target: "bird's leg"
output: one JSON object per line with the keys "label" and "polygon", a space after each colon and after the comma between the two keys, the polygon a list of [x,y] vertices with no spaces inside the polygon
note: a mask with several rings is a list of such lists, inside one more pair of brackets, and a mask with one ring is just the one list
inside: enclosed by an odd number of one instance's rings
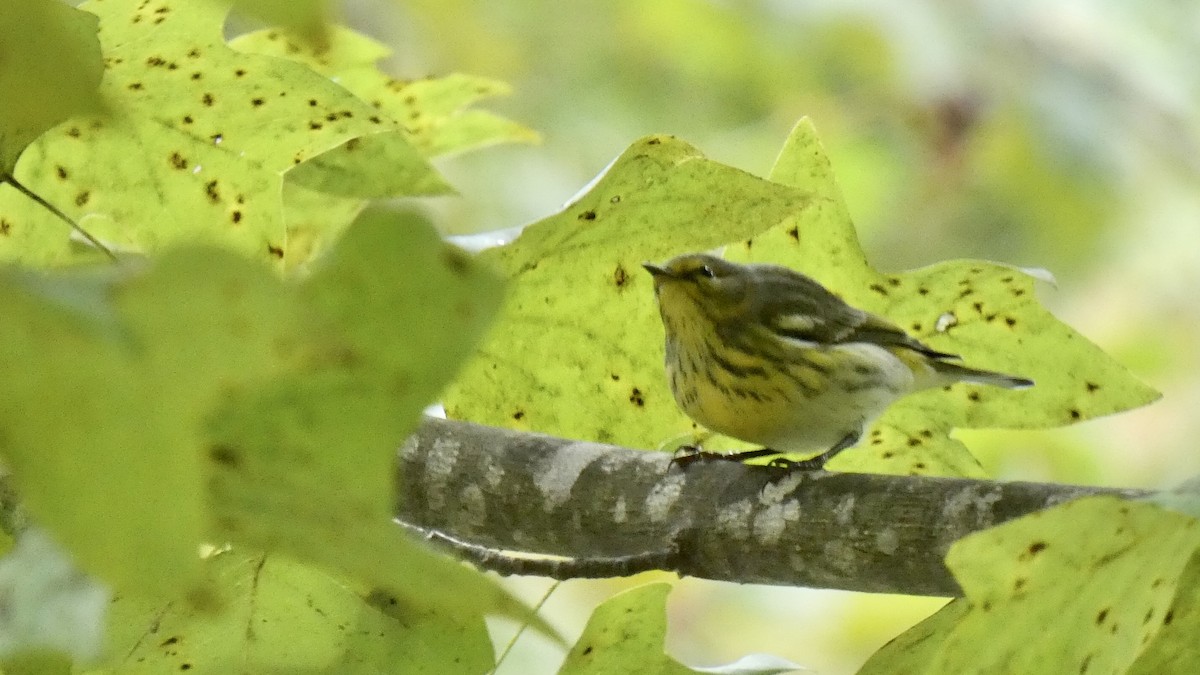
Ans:
{"label": "bird's leg", "polygon": [[678,466],[682,469],[698,461],[706,461],[715,459],[719,459],[725,457],[721,453],[706,451],[702,449],[699,445],[681,445],[675,451],[669,463],[668,468],[672,466]]}
{"label": "bird's leg", "polygon": [[800,461],[791,460],[781,457],[772,460],[767,466],[789,470],[815,471],[823,469],[826,463],[844,450],[856,444],[861,436],[861,429],[847,434],[832,447],[819,455]]}
{"label": "bird's leg", "polygon": [[705,451],[698,446],[684,445],[676,450],[670,464],[679,466],[683,468],[698,461],[706,461],[715,460],[739,462],[749,459],[781,454],[777,450],[766,448],[728,453]]}

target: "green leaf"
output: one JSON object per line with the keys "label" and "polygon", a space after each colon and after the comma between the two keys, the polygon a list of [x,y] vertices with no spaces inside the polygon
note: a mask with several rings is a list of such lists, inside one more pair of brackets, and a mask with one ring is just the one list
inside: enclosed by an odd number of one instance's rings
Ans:
{"label": "green leaf", "polygon": [[510,93],[509,87],[501,82],[477,76],[459,74],[408,81],[394,78],[379,70],[375,62],[391,53],[379,43],[351,31],[340,29],[333,32],[327,46],[318,50],[281,30],[265,30],[239,37],[232,43],[234,47],[249,52],[273,55],[298,61],[336,80],[339,84],[374,106],[383,115],[399,124],[407,138],[427,157],[463,152],[499,143],[538,141],[538,135],[524,126],[488,112],[468,107],[481,100]]}
{"label": "green leaf", "polygon": [[665,654],[664,645],[666,630],[665,601],[671,587],[668,583],[652,583],[630,589],[613,596],[597,607],[579,639],[568,654],[559,675],[595,675],[639,672],[654,675],[689,674],[695,672]]}
{"label": "green leaf", "polygon": [[[86,570],[123,590],[140,588],[147,592],[169,592],[194,581],[197,568],[195,553],[202,532],[202,483],[197,446],[196,409],[180,400],[183,389],[174,374],[160,369],[171,356],[153,348],[164,343],[127,326],[113,295],[120,276],[109,269],[105,274],[45,278],[5,269],[0,279],[0,368],[5,374],[0,390],[0,448],[15,484],[39,523],[51,530]],[[183,353],[221,336],[208,333],[215,327],[201,319],[176,327],[182,336],[167,348],[189,341]],[[205,276],[218,282],[238,273],[240,261],[209,260]],[[166,313],[175,302],[184,307],[191,298],[162,294],[161,301],[141,310],[145,317]],[[212,379],[192,373],[191,385],[213,385]],[[193,289],[200,306],[205,306],[204,289]],[[242,307],[227,309],[223,316],[235,316]],[[132,293],[142,277],[134,275]],[[214,392],[195,391],[195,398]]]}
{"label": "green leaf", "polygon": [[4,92],[0,107],[0,175],[12,173],[24,148],[41,134],[73,114],[97,110],[101,104],[96,91],[103,71],[95,17],[75,9],[57,0],[24,0],[7,4],[0,14],[0,92]]}
{"label": "green leaf", "polygon": [[1082,336],[1056,318],[1035,299],[1034,277],[1016,268],[980,261],[952,261],[901,274],[882,274],[867,264],[826,155],[809,120],[800,120],[771,172],[771,180],[799,188],[812,196],[814,207],[801,213],[799,219],[754,237],[729,250],[729,258],[784,264],[810,275],[854,305],[886,317],[935,349],[961,355],[967,365],[1030,377],[1037,386],[1019,392],[963,383],[945,391],[921,392],[893,405],[879,421],[863,446],[842,454],[830,464],[835,470],[942,475],[982,475],[982,469],[962,444],[947,435],[953,427],[1036,428],[1058,426],[1130,409],[1156,400],[1160,396]]}
{"label": "green leaf", "polygon": [[115,658],[110,670],[92,672],[147,673],[182,672],[199,673],[410,673],[483,672],[492,665],[492,647],[481,615],[442,609],[412,608],[383,595],[367,593],[348,583],[278,555],[249,555],[235,551],[214,555],[205,565],[225,602],[219,610],[199,611],[180,603],[161,605],[134,597],[118,597],[113,606],[112,652]]}
{"label": "green leaf", "polygon": [[1130,675],[1155,675],[1161,673],[1184,673],[1200,671],[1200,647],[1194,637],[1200,632],[1200,556],[1193,555],[1181,576],[1175,598],[1166,612],[1160,615],[1151,615],[1146,618],[1161,626],[1157,633],[1128,671]]}
{"label": "green leaf", "polygon": [[304,188],[293,181],[285,181],[283,188],[283,216],[287,231],[288,246],[285,251],[284,268],[289,271],[304,267],[332,245],[368,203],[364,200],[352,197],[341,197]]}
{"label": "green leaf", "polygon": [[927,672],[928,665],[937,657],[942,645],[942,641],[967,614],[971,609],[969,603],[962,599],[953,599],[932,615],[890,641],[870,658],[856,675],[890,675],[894,673],[909,673],[914,675]]}
{"label": "green leaf", "polygon": [[[439,180],[397,132],[396,125],[380,116],[374,107],[299,63],[231,50],[223,40],[224,9],[209,3],[146,4],[138,0],[106,0],[83,5],[100,16],[100,37],[107,68],[101,90],[115,112],[111,118],[78,117],[48,133],[25,152],[14,175],[33,190],[77,219],[88,231],[115,247],[149,251],[177,241],[213,241],[277,264],[289,254],[281,203],[282,174],[295,166],[332,151],[356,157],[326,158],[309,173],[336,173],[325,181],[336,184],[340,175],[357,167],[360,175],[379,174],[378,165],[361,166],[384,159],[407,163],[402,174],[427,187]],[[8,188],[0,188],[0,217],[7,236],[0,238],[0,257],[42,264],[67,262],[72,256],[67,230],[42,209]],[[348,140],[369,136],[371,152],[358,156],[346,150]]]}
{"label": "green leaf", "polygon": [[649,449],[692,428],[692,424],[679,412],[665,382],[662,363],[662,329],[654,303],[650,276],[641,270],[640,263],[687,251],[709,249],[729,240],[743,238],[789,219],[809,202],[798,190],[763,180],[704,158],[693,147],[672,138],[655,136],[634,143],[590,190],[560,213],[527,227],[516,241],[481,255],[514,280],[501,313],[480,352],[444,397],[450,417]]}
{"label": "green leaf", "polygon": [[126,592],[176,594],[196,581],[198,545],[206,536],[287,551],[388,588],[410,602],[461,603],[524,615],[512,600],[481,577],[409,543],[392,524],[395,450],[477,340],[499,300],[500,288],[493,277],[460,252],[444,244],[426,223],[375,211],[360,220],[301,284],[282,284],[267,268],[224,251],[192,248],[172,252],[146,270],[125,268],[51,277],[9,270],[0,280],[0,369],[7,373],[0,391],[1,450],[34,516],[57,534],[85,568]]}
{"label": "green leaf", "polygon": [[301,285],[300,296],[319,313],[303,332],[315,348],[307,353],[303,368],[260,386],[226,391],[224,401],[211,417],[207,457],[211,460],[213,501],[219,540],[226,538],[268,550],[282,550],[388,588],[410,603],[452,604],[525,615],[518,605],[486,579],[406,541],[392,523],[395,450],[414,427],[420,410],[432,400],[475,344],[499,299],[500,289],[494,278],[461,252],[448,246],[424,223],[375,210],[363,215]]}
{"label": "green leaf", "polygon": [[1194,591],[1193,578],[1181,585],[1186,566],[1200,542],[1197,520],[1144,502],[1134,502],[1108,496],[1079,499],[961,539],[951,549],[946,562],[965,592],[965,607],[948,608],[875,654],[863,673],[913,673],[1124,672],[1161,630],[1177,588]]}
{"label": "green leaf", "polygon": [[288,182],[314,190],[340,196],[367,199],[404,196],[451,194],[454,190],[425,161],[416,148],[408,143],[403,131],[393,130],[351,139],[344,144],[302,163],[287,173]]}
{"label": "green leaf", "polygon": [[[319,46],[327,43],[330,13],[329,0],[233,0],[233,6],[237,12],[260,20],[270,25],[276,25],[289,28],[307,41]],[[228,5],[228,0],[208,0],[217,4]]]}

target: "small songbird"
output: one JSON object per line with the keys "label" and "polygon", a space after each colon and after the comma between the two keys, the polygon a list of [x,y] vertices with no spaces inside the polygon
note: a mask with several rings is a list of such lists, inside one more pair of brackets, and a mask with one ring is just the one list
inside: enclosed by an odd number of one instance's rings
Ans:
{"label": "small songbird", "polygon": [[721,455],[696,451],[690,455],[738,460],[786,453],[825,450],[822,454],[800,462],[777,458],[773,465],[817,470],[843,449],[856,445],[866,427],[897,399],[914,392],[964,381],[1013,389],[1033,386],[1032,380],[954,364],[957,357],[925,345],[885,319],[850,306],[813,279],[785,267],[762,264],[738,264],[706,254],[688,254],[674,258],[662,266],[642,264],[652,276],[665,333],[666,378],[679,406],[689,417],[710,430],[751,443],[765,445],[764,449]]}

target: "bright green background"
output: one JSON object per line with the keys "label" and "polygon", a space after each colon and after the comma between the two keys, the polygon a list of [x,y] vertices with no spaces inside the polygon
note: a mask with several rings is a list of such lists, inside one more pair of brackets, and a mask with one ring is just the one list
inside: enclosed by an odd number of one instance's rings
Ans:
{"label": "bright green background", "polygon": [[[1174,6],[1165,3],[1064,10],[1015,8],[1002,16],[913,4],[898,16],[888,3],[864,3],[856,13],[765,5],[751,8],[693,0],[507,4],[422,0],[405,3],[347,2],[350,21],[398,49],[392,72],[406,78],[459,71],[476,74],[408,88],[417,109],[403,97],[386,103],[389,116],[412,116],[411,123],[348,147],[356,122],[260,132],[229,107],[197,117],[197,100],[173,92],[165,67],[188,51],[118,64],[104,89],[109,103],[149,102],[155,114],[108,127],[61,128],[32,151],[21,178],[41,181],[48,196],[96,210],[134,207],[146,230],[116,233],[102,217],[84,224],[110,240],[151,248],[204,231],[210,219],[240,223],[234,247],[269,260],[271,238],[286,230],[295,246],[283,252],[283,268],[302,264],[312,251],[327,248],[368,196],[444,193],[446,185],[427,170],[426,158],[478,145],[488,133],[526,141],[531,133],[484,112],[456,116],[459,107],[512,86],[516,96],[494,108],[542,133],[542,148],[500,150],[439,165],[462,198],[438,198],[439,225],[451,233],[510,227],[547,217],[612,158],[649,133],[675,133],[712,158],[766,177],[796,118],[808,114],[819,128],[872,267],[892,273],[949,258],[983,258],[1052,269],[1060,287],[1037,286],[1038,296],[1072,325],[1166,394],[1163,401],[1147,409],[1063,431],[959,434],[981,458],[984,469],[1000,476],[1134,486],[1169,485],[1200,470],[1192,445],[1200,424],[1191,412],[1200,400],[1195,353],[1200,321],[1193,298],[1200,281],[1197,178],[1196,48]],[[671,594],[669,650],[688,664],[729,661],[748,651],[770,651],[828,672],[847,672],[938,603],[785,589],[738,588],[686,580]],[[44,102],[46,92],[89,78],[86,47],[43,75],[4,85],[24,94],[21,115],[62,117],[92,104],[85,99]],[[318,69],[339,75],[359,96],[383,95],[388,83],[368,67],[387,50],[365,43],[347,45]],[[568,585],[551,603],[549,614],[572,637],[582,629],[589,607],[622,583],[582,582]],[[268,63],[221,49],[219,106],[254,103],[257,93],[237,88],[238,68]],[[312,76],[273,62],[255,87],[321,86]],[[349,155],[356,151],[404,168],[389,176],[353,173]],[[20,243],[39,262],[73,260],[74,251],[25,238]],[[17,231],[61,239],[61,225],[34,210]],[[176,169],[175,175],[120,153],[130,139],[150,137],[147,156]],[[119,358],[56,365],[101,379]],[[262,170],[242,173],[212,139],[219,131],[222,149],[248,153]],[[21,116],[0,152],[4,165],[27,136]],[[289,178],[280,179],[300,148],[308,161]],[[164,128],[180,132],[186,116],[204,132],[158,136]],[[217,40],[212,22],[182,38]],[[159,191],[144,191],[146,176],[170,175]],[[128,26],[101,41],[124,50]],[[272,53],[270,41],[246,41],[243,50]],[[17,209],[29,207],[1,187],[0,202]],[[523,672],[528,663],[518,652],[503,672]],[[540,671],[560,658],[528,652]],[[133,0],[106,0],[95,5],[133,7]],[[290,17],[309,27],[309,13],[292,10]],[[210,194],[210,174],[224,181]]]}

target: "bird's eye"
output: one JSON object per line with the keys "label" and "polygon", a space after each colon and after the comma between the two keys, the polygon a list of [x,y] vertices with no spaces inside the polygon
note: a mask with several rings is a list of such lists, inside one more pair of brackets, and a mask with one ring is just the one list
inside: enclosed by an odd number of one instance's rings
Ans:
{"label": "bird's eye", "polygon": [[715,277],[715,274],[712,268],[706,265],[697,270],[699,275],[710,279]]}

